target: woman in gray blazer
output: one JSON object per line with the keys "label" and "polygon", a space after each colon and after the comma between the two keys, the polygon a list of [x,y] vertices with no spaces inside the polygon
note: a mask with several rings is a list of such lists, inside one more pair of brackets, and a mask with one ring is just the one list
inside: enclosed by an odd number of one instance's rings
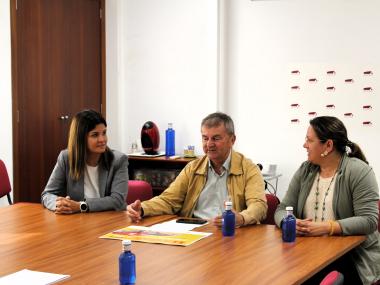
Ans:
{"label": "woman in gray blazer", "polygon": [[56,164],[45,188],[41,195],[42,204],[48,209],[53,211],[57,214],[70,214],[80,212],[91,212],[113,210],[125,210],[126,207],[125,200],[128,188],[128,160],[126,155],[116,151],[110,150],[107,146],[107,125],[105,120],[100,113],[93,110],[84,110],[75,115],[71,123],[70,127],[68,143],[68,148],[60,153]]}
{"label": "woman in gray blazer", "polygon": [[[337,270],[343,273],[346,281],[352,284],[377,284],[380,278],[380,239],[378,229],[378,210],[379,190],[373,170],[368,164],[364,155],[358,145],[348,140],[346,128],[340,120],[334,117],[324,116],[311,119],[304,146],[308,154],[308,161],[303,163],[292,178],[287,193],[277,209],[275,215],[276,224],[281,228],[281,222],[285,214],[285,206],[292,206],[297,219],[296,230],[298,235],[307,236],[346,235],[367,235],[367,240],[336,262],[332,264],[328,270]],[[321,273],[304,284],[318,284],[324,276],[325,272]]]}

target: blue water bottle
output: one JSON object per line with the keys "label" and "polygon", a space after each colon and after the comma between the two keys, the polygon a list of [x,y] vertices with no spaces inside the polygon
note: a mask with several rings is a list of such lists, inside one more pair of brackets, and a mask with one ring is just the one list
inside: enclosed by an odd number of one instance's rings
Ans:
{"label": "blue water bottle", "polygon": [[287,206],[286,209],[287,213],[285,217],[283,218],[281,227],[282,229],[282,238],[284,242],[294,242],[296,238],[296,219],[294,215],[293,214],[293,207],[291,206]]}
{"label": "blue water bottle", "polygon": [[235,215],[233,211],[232,213],[232,201],[226,201],[225,204],[225,210],[222,215],[222,230],[223,236],[234,236],[235,232]]}
{"label": "blue water bottle", "polygon": [[168,124],[168,128],[166,131],[166,142],[165,148],[166,146],[165,153],[165,154],[167,157],[176,155],[175,154],[175,132],[173,128],[173,124],[171,123]]}
{"label": "blue water bottle", "polygon": [[126,285],[135,284],[136,282],[136,270],[135,263],[136,261],[135,256],[136,255],[131,252],[131,241],[129,240],[123,240],[122,242],[123,252],[120,254],[119,259],[119,277],[120,285]]}

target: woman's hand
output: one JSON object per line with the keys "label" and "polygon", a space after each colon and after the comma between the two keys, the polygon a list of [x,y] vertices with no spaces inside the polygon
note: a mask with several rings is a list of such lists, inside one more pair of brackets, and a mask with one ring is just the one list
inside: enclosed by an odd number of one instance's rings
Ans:
{"label": "woman's hand", "polygon": [[329,222],[315,222],[311,220],[313,219],[306,219],[300,220],[302,219],[297,219],[296,222],[296,231],[297,235],[304,236],[317,236],[328,235],[330,232],[331,227]]}
{"label": "woman's hand", "polygon": [[80,211],[80,202],[75,201],[70,199],[70,197],[68,196],[66,197],[57,197],[56,202],[56,206],[55,213],[58,214],[70,214],[75,213]]}

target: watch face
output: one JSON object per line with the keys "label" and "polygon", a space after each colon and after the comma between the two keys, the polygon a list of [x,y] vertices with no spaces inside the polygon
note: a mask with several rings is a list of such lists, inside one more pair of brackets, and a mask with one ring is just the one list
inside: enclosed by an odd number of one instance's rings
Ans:
{"label": "watch face", "polygon": [[80,205],[81,212],[82,211],[87,211],[87,207],[88,208],[86,203],[84,202],[83,201]]}

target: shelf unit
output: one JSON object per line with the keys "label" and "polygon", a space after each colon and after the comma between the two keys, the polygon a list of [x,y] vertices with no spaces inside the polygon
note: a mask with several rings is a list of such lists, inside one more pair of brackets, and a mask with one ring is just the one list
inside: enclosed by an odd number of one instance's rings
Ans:
{"label": "shelf unit", "polygon": [[146,181],[152,185],[153,195],[156,196],[162,193],[170,184],[187,164],[196,158],[186,158],[182,157],[175,159],[171,159],[164,156],[156,157],[151,157],[129,156],[129,180],[142,180]]}

